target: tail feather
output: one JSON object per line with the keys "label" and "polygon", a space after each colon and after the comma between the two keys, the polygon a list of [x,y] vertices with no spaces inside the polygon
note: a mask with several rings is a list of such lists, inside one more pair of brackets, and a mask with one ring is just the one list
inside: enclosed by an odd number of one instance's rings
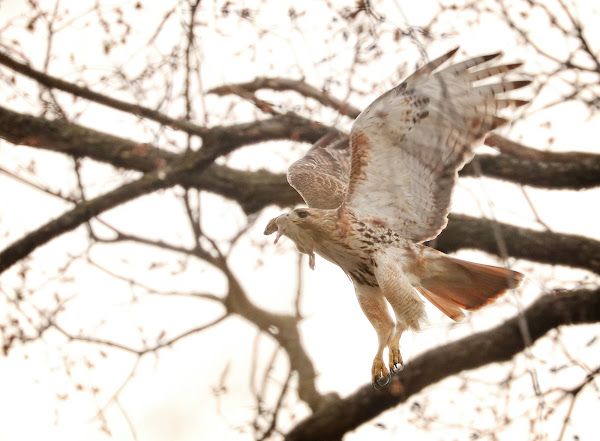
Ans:
{"label": "tail feather", "polygon": [[459,321],[466,317],[465,315],[459,306],[451,300],[445,298],[437,295],[421,286],[415,287],[419,292],[424,297],[441,311],[454,321]]}
{"label": "tail feather", "polygon": [[469,262],[436,253],[426,257],[424,274],[417,289],[424,297],[452,319],[457,321],[465,317],[461,310],[476,310],[493,302],[507,290],[517,287],[524,277],[521,273],[504,268]]}

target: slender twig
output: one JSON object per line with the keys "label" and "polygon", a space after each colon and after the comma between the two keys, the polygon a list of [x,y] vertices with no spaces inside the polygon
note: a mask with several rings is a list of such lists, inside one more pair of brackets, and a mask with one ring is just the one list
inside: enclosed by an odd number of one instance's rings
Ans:
{"label": "slender twig", "polygon": [[189,189],[185,189],[185,194],[182,198],[183,200],[186,213],[190,226],[194,236],[195,242],[195,247],[201,247],[201,242],[202,232],[200,222],[200,218],[199,209],[197,210],[196,215],[194,214],[190,204],[191,193]]}
{"label": "slender twig", "polygon": [[533,202],[529,196],[525,187],[521,185],[522,186],[519,186],[521,191],[531,210],[537,222],[547,230],[547,231],[552,232],[552,230],[541,218]]}
{"label": "slender twig", "polygon": [[[223,299],[215,294],[204,292],[176,292],[168,291],[170,292],[156,290],[156,289],[133,279],[119,274],[112,271],[99,264],[89,257],[87,259],[88,263],[108,275],[116,279],[121,280],[130,284],[138,287],[150,294],[171,297],[175,296],[188,297],[213,301],[218,303],[223,304]],[[155,244],[155,246],[160,246],[159,244]]]}
{"label": "slender twig", "polygon": [[173,118],[162,113],[144,106],[137,104],[129,103],[94,91],[88,88],[80,86],[74,84],[49,75],[37,70],[10,57],[7,54],[0,52],[0,63],[22,74],[35,80],[46,87],[53,88],[67,92],[79,97],[125,112],[138,116],[146,118],[187,133],[203,137],[207,132],[207,128],[196,125],[186,120]]}
{"label": "slender twig", "polygon": [[30,181],[0,166],[0,172],[5,174],[15,180],[39,191],[52,196],[71,203],[76,204],[79,200],[76,198],[64,195],[60,192],[57,192]]}
{"label": "slender twig", "polygon": [[277,91],[283,91],[287,90],[294,91],[305,97],[314,99],[323,105],[331,108],[337,111],[341,114],[354,118],[361,112],[353,107],[345,101],[339,100],[301,80],[295,80],[283,78],[273,78],[263,77],[250,82],[226,85],[220,86],[209,90],[206,92],[222,96],[229,94],[239,95],[247,99],[252,100],[254,96],[253,92],[263,89],[269,89]]}
{"label": "slender twig", "polygon": [[280,411],[282,408],[283,402],[288,390],[293,373],[293,370],[289,370],[286,379],[281,387],[279,395],[274,408],[270,411],[271,415],[271,422],[269,426],[258,439],[258,441],[263,441],[269,438],[274,431],[275,431],[277,427],[277,423]]}
{"label": "slender twig", "polygon": [[124,379],[111,396],[97,413],[96,417],[99,418],[103,415],[106,409],[113,401],[123,416],[128,426],[134,441],[137,440],[137,434],[133,423],[130,418],[128,414],[120,402],[119,397],[121,393],[129,383],[134,376],[137,369],[141,361],[142,357],[137,357],[132,367],[129,372]]}
{"label": "slender twig", "polygon": [[580,47],[589,57],[595,65],[594,72],[600,73],[600,61],[594,51],[591,47],[584,33],[584,29],[580,21],[575,18],[571,11],[562,0],[557,0],[559,4],[571,22],[575,31],[580,42]]}
{"label": "slender twig", "polygon": [[141,356],[151,352],[155,352],[163,348],[168,347],[180,340],[193,334],[201,332],[218,324],[230,316],[224,313],[223,315],[204,325],[190,329],[166,341],[142,348],[137,348],[119,343],[115,341],[89,336],[80,335],[71,333],[66,330],[53,319],[49,319],[49,325],[63,335],[70,341],[77,341],[95,344],[105,345]]}
{"label": "slender twig", "polygon": [[577,399],[581,391],[590,383],[600,374],[600,367],[589,374],[583,382],[577,386],[567,391],[566,391],[565,395],[570,396],[571,400],[563,421],[561,431],[556,441],[562,441],[571,418],[572,413]]}

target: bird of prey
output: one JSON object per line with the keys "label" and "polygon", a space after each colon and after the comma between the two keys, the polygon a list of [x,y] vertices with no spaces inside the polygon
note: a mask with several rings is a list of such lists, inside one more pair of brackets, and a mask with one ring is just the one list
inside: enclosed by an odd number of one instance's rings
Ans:
{"label": "bird of prey", "polygon": [[[292,239],[300,252],[308,255],[311,269],[315,268],[315,253],[342,268],[353,283],[360,307],[377,332],[378,346],[372,365],[371,376],[374,387],[387,384],[390,374],[404,368],[399,348],[400,337],[406,329],[418,330],[425,316],[423,297],[456,322],[464,317],[463,310],[476,310],[494,301],[508,289],[517,287],[523,278],[523,274],[504,268],[474,263],[452,257],[421,244],[438,236],[445,227],[458,172],[474,155],[473,150],[489,132],[509,122],[497,114],[500,109],[524,105],[526,101],[497,96],[525,86],[531,81],[506,81],[503,76],[521,64],[489,65],[499,54],[481,56],[442,68],[443,64],[455,54],[457,48],[423,66],[403,82],[376,99],[354,121],[349,137],[326,135],[288,169],[288,181],[301,195],[309,208],[297,208],[270,221],[263,234],[277,233],[275,244],[283,234]],[[387,345],[389,353],[389,364],[384,363],[383,352]],[[500,75],[496,82],[477,82]],[[388,302],[394,312],[395,322],[388,312]]]}

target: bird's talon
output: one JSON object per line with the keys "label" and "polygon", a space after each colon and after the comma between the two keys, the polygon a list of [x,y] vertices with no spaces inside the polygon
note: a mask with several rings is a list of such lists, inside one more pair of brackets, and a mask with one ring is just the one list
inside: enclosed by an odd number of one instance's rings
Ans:
{"label": "bird's talon", "polygon": [[404,369],[404,365],[402,357],[399,348],[390,348],[389,357],[389,366],[391,374],[396,374]]}
{"label": "bird's talon", "polygon": [[372,382],[372,385],[375,390],[380,390],[384,387],[388,385],[390,382],[390,378],[389,374],[382,377],[376,376],[375,376]]}
{"label": "bird's talon", "polygon": [[393,374],[397,374],[404,370],[404,363],[402,362],[398,362],[400,363],[396,363],[391,367],[390,372]]}

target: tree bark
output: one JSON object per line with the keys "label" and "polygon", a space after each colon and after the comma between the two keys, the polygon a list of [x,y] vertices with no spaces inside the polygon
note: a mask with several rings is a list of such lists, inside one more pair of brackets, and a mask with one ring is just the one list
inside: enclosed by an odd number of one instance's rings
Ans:
{"label": "tree bark", "polygon": [[428,244],[446,253],[454,252],[460,249],[477,249],[501,257],[506,257],[500,247],[502,241],[506,246],[506,252],[508,256],[553,265],[562,265],[584,269],[600,275],[600,242],[589,237],[548,231],[539,231],[515,226],[493,220],[486,220],[460,214],[450,214],[448,225],[437,238]]}
{"label": "tree bark", "polygon": [[[525,348],[524,339],[521,333],[519,323],[520,318],[517,316],[487,331],[481,332],[433,349],[408,362],[404,370],[394,377],[391,384],[379,391],[374,390],[371,385],[365,385],[346,398],[340,399],[323,409],[314,413],[296,425],[285,437],[286,441],[314,441],[340,440],[344,434],[354,429],[375,417],[384,411],[398,405],[428,386],[463,371],[477,368],[485,365],[509,360]],[[542,297],[523,312],[532,342],[559,326],[600,322],[600,289],[596,290],[581,290],[565,293],[555,293]]]}
{"label": "tree bark", "polygon": [[[0,273],[39,246],[110,208],[156,189],[176,185],[210,191],[235,201],[248,213],[253,213],[269,205],[292,206],[302,201],[299,195],[289,185],[284,175],[263,170],[249,172],[211,163],[214,158],[247,144],[272,139],[296,138],[311,143],[323,134],[324,129],[301,118],[290,116],[249,123],[215,127],[208,130],[203,148],[197,153],[204,158],[202,168],[186,166],[169,175],[169,179],[155,179],[151,185],[146,180],[143,192],[140,181],[133,192],[134,183],[125,184],[123,189],[88,202],[39,228],[0,253]],[[189,159],[183,154],[172,153],[148,144],[136,142],[101,132],[62,120],[52,120],[19,113],[0,107],[0,136],[13,143],[60,152],[76,158],[87,157],[119,167],[151,173],[175,163]],[[537,231],[498,223],[497,226],[511,256],[551,264],[558,264],[582,268],[600,274],[600,242],[582,236]],[[443,251],[450,252],[463,248],[473,248],[502,256],[494,230],[495,222],[461,215],[451,215],[449,225],[432,245]],[[485,162],[502,161],[503,156],[492,156],[489,160],[482,156]],[[573,168],[573,177],[580,173]]]}

